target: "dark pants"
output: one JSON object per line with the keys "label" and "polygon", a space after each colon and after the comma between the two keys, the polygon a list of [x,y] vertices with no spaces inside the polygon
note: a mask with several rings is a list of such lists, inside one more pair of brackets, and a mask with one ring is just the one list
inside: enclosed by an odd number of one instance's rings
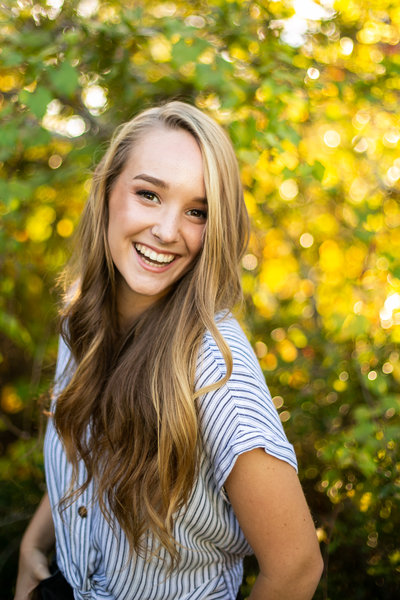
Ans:
{"label": "dark pants", "polygon": [[50,567],[51,576],[41,581],[35,590],[32,596],[32,600],[74,600],[74,596],[72,588],[62,574],[54,560]]}

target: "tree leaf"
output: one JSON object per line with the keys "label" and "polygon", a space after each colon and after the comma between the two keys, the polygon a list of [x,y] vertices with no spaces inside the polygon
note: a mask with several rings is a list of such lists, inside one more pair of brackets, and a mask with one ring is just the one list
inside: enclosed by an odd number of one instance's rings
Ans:
{"label": "tree leaf", "polygon": [[324,176],[325,171],[325,167],[324,166],[321,162],[317,161],[315,161],[312,167],[312,171],[314,176],[317,180],[321,182]]}
{"label": "tree leaf", "polygon": [[63,62],[60,67],[48,70],[48,74],[55,91],[57,92],[62,96],[72,96],[79,84],[79,77],[75,68],[68,62]]}
{"label": "tree leaf", "polygon": [[51,94],[48,89],[42,86],[38,86],[33,92],[29,92],[26,90],[22,90],[19,95],[20,102],[27,105],[32,113],[39,119],[43,117],[46,112],[47,106],[52,100],[53,98]]}

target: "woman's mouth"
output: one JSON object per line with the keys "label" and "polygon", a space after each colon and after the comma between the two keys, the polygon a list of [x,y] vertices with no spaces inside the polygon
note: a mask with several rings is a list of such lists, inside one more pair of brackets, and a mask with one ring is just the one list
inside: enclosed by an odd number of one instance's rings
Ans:
{"label": "woman's mouth", "polygon": [[151,266],[155,266],[164,267],[175,259],[176,255],[171,254],[167,253],[159,253],[139,243],[133,243],[134,247],[136,251],[144,262]]}

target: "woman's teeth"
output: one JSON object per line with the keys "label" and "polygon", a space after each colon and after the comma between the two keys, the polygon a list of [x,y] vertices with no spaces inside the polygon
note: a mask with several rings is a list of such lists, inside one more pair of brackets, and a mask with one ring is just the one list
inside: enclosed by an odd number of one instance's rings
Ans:
{"label": "woman's teeth", "polygon": [[158,253],[145,246],[141,244],[133,244],[136,250],[148,264],[152,264],[156,263],[164,265],[170,263],[175,259],[175,255],[169,254]]}

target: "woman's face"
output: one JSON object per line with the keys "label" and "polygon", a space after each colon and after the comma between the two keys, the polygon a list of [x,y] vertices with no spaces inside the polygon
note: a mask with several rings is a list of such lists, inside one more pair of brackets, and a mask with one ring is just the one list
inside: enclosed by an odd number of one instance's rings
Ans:
{"label": "woman's face", "polygon": [[146,131],[133,148],[123,170],[114,183],[109,200],[108,242],[112,258],[118,273],[118,310],[123,322],[137,316],[162,296],[190,267],[201,249],[207,216],[207,204],[204,184],[202,155],[195,138],[185,130],[157,127]]}

